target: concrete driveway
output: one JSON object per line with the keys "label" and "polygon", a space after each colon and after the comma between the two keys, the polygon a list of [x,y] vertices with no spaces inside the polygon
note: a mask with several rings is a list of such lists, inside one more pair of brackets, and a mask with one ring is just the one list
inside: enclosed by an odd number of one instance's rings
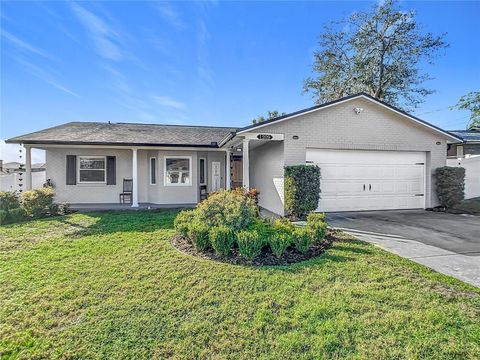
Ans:
{"label": "concrete driveway", "polygon": [[476,286],[480,288],[480,216],[460,215],[414,210],[410,211],[383,211],[340,213],[328,213],[328,219],[331,226],[342,229],[353,234],[359,239],[373,243],[387,250],[427,266],[439,272],[449,275]]}

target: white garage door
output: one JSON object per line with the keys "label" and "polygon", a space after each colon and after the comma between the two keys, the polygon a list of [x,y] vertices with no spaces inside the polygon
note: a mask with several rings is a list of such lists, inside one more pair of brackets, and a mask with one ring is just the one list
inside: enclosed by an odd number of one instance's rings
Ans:
{"label": "white garage door", "polygon": [[377,151],[307,149],[306,159],[308,164],[317,164],[321,170],[321,191],[318,211],[330,212],[335,211],[378,210],[391,209],[406,209],[425,208],[425,152]]}

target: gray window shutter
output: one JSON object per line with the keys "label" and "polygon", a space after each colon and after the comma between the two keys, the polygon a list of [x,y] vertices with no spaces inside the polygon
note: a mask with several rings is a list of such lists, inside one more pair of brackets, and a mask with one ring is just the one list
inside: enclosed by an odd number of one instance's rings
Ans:
{"label": "gray window shutter", "polygon": [[107,160],[106,164],[107,174],[106,179],[107,177],[107,185],[116,185],[116,157],[114,156],[107,156],[106,160]]}
{"label": "gray window shutter", "polygon": [[76,185],[76,169],[77,167],[76,162],[76,158],[78,158],[74,155],[67,155],[66,158],[66,185]]}

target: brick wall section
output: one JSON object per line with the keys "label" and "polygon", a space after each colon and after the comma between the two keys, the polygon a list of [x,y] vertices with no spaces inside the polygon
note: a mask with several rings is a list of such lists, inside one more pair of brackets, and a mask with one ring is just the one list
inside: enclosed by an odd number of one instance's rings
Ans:
{"label": "brick wall section", "polygon": [[[427,152],[426,175],[426,201],[427,207],[437,205],[432,176],[435,169],[446,165],[446,138],[425,127],[368,100],[358,98],[294,118],[253,130],[253,132],[281,133],[285,135],[284,146],[284,165],[304,164],[306,160],[306,148],[345,149],[374,150],[419,151]],[[355,107],[363,108],[363,112],[358,115],[353,111]],[[292,139],[294,135],[299,136],[298,140]],[[440,141],[440,145],[435,144]]]}

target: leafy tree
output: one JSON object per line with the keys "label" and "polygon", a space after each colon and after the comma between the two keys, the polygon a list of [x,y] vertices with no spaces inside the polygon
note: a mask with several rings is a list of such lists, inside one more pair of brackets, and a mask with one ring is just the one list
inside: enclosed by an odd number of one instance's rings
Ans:
{"label": "leafy tree", "polygon": [[432,63],[439,51],[449,46],[444,40],[445,34],[438,36],[429,33],[423,34],[415,18],[416,11],[404,11],[399,8],[395,0],[387,0],[368,11],[355,13],[345,19],[326,26],[319,40],[320,49],[314,53],[313,71],[319,75],[306,79],[304,83],[304,91],[313,93],[313,97],[318,104],[356,93],[363,92],[394,105],[405,108],[416,108],[432,90],[422,86],[423,82],[432,78],[421,72],[419,67],[422,62]]}
{"label": "leafy tree", "polygon": [[476,127],[480,127],[480,92],[476,91],[473,91],[461,97],[458,103],[451,108],[455,108],[465,110],[469,110],[471,113],[470,117],[470,121],[466,128],[470,129]]}
{"label": "leafy tree", "polygon": [[257,118],[252,119],[252,123],[255,124],[259,123],[276,118],[280,116],[286,115],[286,113],[285,112],[279,113],[279,111],[275,110],[271,111],[268,111],[267,115],[266,117],[262,116],[258,116]]}

